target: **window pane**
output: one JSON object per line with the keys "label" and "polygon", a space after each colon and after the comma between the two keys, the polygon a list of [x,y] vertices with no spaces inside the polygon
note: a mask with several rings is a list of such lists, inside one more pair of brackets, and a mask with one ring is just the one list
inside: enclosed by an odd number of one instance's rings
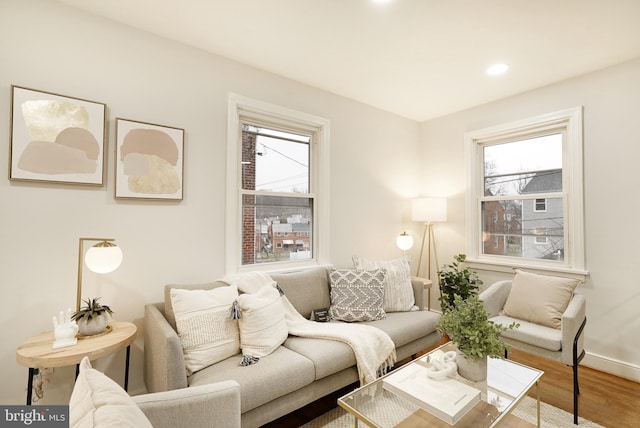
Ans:
{"label": "window pane", "polygon": [[509,174],[498,176],[485,177],[485,196],[513,196],[523,194],[523,188],[524,190],[531,179],[535,174],[533,173],[521,173],[517,174]]}
{"label": "window pane", "polygon": [[484,172],[484,183],[485,195],[516,195],[524,193],[532,193],[525,190],[533,177],[546,175],[551,171],[561,171],[562,165],[562,133],[545,136],[520,140],[513,142],[483,146]]}
{"label": "window pane", "polygon": [[244,124],[242,135],[242,188],[246,190],[255,190],[273,192],[302,193],[309,193],[309,175],[310,137],[266,128],[261,128]]}
{"label": "window pane", "polygon": [[313,198],[305,198],[257,195],[243,195],[243,254],[242,261],[243,265],[249,264],[312,259]]}
{"label": "window pane", "polygon": [[482,203],[483,233],[483,254],[487,254],[518,257],[522,257],[522,229],[521,225],[522,213],[522,200],[508,200],[506,201],[486,201]]}
{"label": "window pane", "polygon": [[546,200],[546,211],[536,211],[535,206],[536,200],[524,200],[522,208],[523,257],[528,258],[564,261],[564,229],[563,202],[562,198],[550,198]]}
{"label": "window pane", "polygon": [[546,211],[535,211],[536,199],[517,200],[487,201],[482,202],[483,246],[483,254],[499,255],[504,256],[564,261],[564,231],[563,202],[562,198],[548,198],[546,202]]}

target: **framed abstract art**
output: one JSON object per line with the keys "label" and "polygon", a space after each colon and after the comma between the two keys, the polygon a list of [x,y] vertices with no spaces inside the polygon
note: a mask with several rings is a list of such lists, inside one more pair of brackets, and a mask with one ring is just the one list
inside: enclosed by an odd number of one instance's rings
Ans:
{"label": "framed abstract art", "polygon": [[104,182],[105,136],[106,104],[12,85],[11,102],[9,179],[29,181],[103,186]]}
{"label": "framed abstract art", "polygon": [[116,118],[115,199],[183,200],[184,129],[119,118]]}

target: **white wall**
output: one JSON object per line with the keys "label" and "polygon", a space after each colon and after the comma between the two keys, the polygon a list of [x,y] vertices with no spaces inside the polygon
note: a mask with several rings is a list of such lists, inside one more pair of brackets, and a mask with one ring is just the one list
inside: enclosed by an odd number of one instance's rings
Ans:
{"label": "white wall", "polygon": [[[640,156],[640,135],[638,131],[638,101],[640,97],[640,60],[631,62],[503,100],[423,123],[421,128],[422,156],[425,167],[422,188],[427,192],[437,192],[449,197],[449,222],[437,225],[440,264],[449,262],[453,255],[465,251],[465,167],[463,149],[463,136],[465,132],[583,105],[586,258],[589,277],[578,289],[587,297],[586,351],[585,364],[640,381],[640,318],[637,311],[640,306],[640,285],[635,270],[640,239],[637,216],[640,206],[638,198],[638,160]],[[497,272],[479,272],[486,285],[502,277]]]}
{"label": "white wall", "polygon": [[[0,281],[2,292],[0,303],[0,379],[0,404],[23,404],[28,370],[15,363],[15,350],[20,343],[39,332],[51,329],[51,316],[75,303],[78,237],[115,238],[125,253],[124,262],[116,272],[98,277],[85,270],[84,288],[112,306],[117,319],[135,322],[140,330],[144,303],[161,301],[163,284],[212,280],[224,274],[224,197],[227,94],[232,92],[327,118],[331,120],[331,262],[338,266],[350,266],[353,253],[375,258],[391,258],[400,254],[394,242],[408,216],[409,198],[419,194],[419,124],[319,90],[44,0],[1,0],[0,11],[0,126],[4,148],[0,153],[0,164],[7,178],[10,89],[11,84],[107,103],[108,113],[108,146],[107,185],[99,188],[0,181]],[[117,117],[185,128],[185,200],[179,203],[115,201],[113,197],[114,128]],[[44,404],[67,403],[73,381],[74,368],[62,368],[49,375]],[[133,346],[130,388],[131,393],[143,392],[142,367],[142,334]],[[124,351],[96,362],[97,366],[122,383]]]}

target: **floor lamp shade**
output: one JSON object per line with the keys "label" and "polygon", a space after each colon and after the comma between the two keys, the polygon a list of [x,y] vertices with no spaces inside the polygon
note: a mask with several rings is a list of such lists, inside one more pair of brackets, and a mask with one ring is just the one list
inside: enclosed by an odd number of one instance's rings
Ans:
{"label": "floor lamp shade", "polygon": [[[78,276],[77,287],[76,310],[79,310],[82,296],[82,273],[84,263],[93,272],[102,274],[111,272],[117,269],[120,265],[123,259],[123,254],[121,249],[114,243],[115,239],[89,238],[79,238],[78,265]],[[85,241],[97,241],[98,243],[93,246],[84,254],[83,245]]]}
{"label": "floor lamp shade", "polygon": [[425,198],[412,199],[412,220],[418,222],[442,222],[447,220],[447,202],[446,198],[436,197],[429,197]]}

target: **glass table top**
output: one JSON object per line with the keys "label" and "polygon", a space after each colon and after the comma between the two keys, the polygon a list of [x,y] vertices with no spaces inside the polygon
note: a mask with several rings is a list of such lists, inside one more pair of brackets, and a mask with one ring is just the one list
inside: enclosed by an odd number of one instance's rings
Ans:
{"label": "glass table top", "polygon": [[474,382],[462,377],[456,372],[444,379],[434,379],[427,376],[427,372],[435,361],[441,361],[443,354],[456,350],[455,345],[449,342],[376,380],[345,395],[338,400],[338,404],[361,421],[372,427],[417,427],[421,426],[440,427],[466,427],[481,428],[498,426],[533,387],[537,385],[543,372],[512,361],[489,358],[487,365],[487,380],[480,382]]}

